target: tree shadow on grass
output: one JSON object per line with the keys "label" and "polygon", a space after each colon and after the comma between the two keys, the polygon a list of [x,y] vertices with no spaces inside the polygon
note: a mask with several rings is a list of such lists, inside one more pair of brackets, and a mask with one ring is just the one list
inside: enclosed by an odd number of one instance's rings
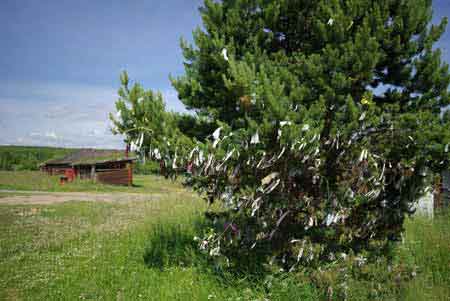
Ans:
{"label": "tree shadow on grass", "polygon": [[198,242],[194,241],[194,236],[204,232],[204,230],[213,226],[210,222],[200,218],[199,219],[179,224],[163,222],[159,223],[152,228],[143,257],[145,263],[148,268],[164,270],[174,267],[182,267],[193,268],[198,272],[213,279],[224,288],[232,287],[243,292],[249,288],[253,288],[255,293],[272,294],[273,300],[318,300],[313,297],[315,293],[312,287],[307,283],[300,283],[296,280],[291,283],[287,283],[287,276],[279,277],[271,271],[265,268],[263,262],[268,259],[265,253],[244,252],[234,257],[231,264],[218,264],[217,257],[211,258],[199,250]]}
{"label": "tree shadow on grass", "polygon": [[195,220],[195,225],[178,224],[168,223],[159,223],[154,227],[152,228],[147,246],[144,253],[143,258],[146,265],[151,268],[158,268],[162,270],[169,267],[176,266],[191,266],[195,264],[196,259],[200,255],[197,250],[197,246],[194,237],[195,233],[194,228],[198,227]]}
{"label": "tree shadow on grass", "polygon": [[240,277],[251,278],[255,280],[264,278],[268,272],[264,267],[263,262],[267,259],[266,254],[260,253],[244,252],[241,254],[231,254],[233,264],[229,265],[226,261],[208,256],[199,250],[198,242],[194,241],[194,236],[199,236],[206,231],[204,230],[215,226],[211,222],[203,218],[199,218],[185,223],[175,224],[173,223],[161,222],[154,226],[150,233],[148,242],[143,255],[144,263],[150,268],[157,268],[163,270],[170,267],[194,267],[201,270],[206,273],[210,273],[222,279],[230,277]]}
{"label": "tree shadow on grass", "polygon": [[164,270],[175,267],[194,268],[197,273],[216,282],[218,286],[224,289],[233,288],[232,293],[252,296],[251,300],[255,300],[264,295],[271,296],[270,300],[319,300],[318,295],[314,288],[308,282],[299,282],[297,278],[286,275],[280,276],[263,268],[262,260],[267,258],[264,254],[259,255],[254,253],[242,254],[237,258],[233,258],[233,263],[229,266],[225,264],[218,264],[217,258],[212,258],[201,252],[194,238],[195,234],[203,233],[202,228],[208,228],[212,225],[202,219],[187,223],[176,224],[163,221],[152,228],[147,246],[143,256],[144,261],[148,268]]}

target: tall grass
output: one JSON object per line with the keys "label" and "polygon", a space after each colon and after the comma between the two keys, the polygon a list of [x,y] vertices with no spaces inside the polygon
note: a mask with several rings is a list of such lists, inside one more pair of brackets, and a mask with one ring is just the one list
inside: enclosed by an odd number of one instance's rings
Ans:
{"label": "tall grass", "polygon": [[399,259],[417,267],[417,277],[412,281],[407,284],[403,291],[405,300],[450,300],[450,212],[446,210],[437,214],[433,220],[418,216],[409,219],[405,224],[406,230],[404,243],[398,247],[398,255]]}
{"label": "tall grass", "polygon": [[[118,203],[72,202],[45,206],[27,205],[0,205],[0,300],[327,300],[329,295],[326,288],[316,286],[311,275],[279,273],[269,273],[255,277],[250,272],[241,274],[219,268],[199,251],[193,239],[207,223],[202,215],[207,206],[194,195],[171,182],[167,182],[174,189],[163,198],[145,202],[126,201]],[[363,274],[371,276],[363,279],[348,278],[348,300],[448,300],[450,284],[449,274],[450,254],[450,229],[449,214],[444,214],[432,221],[419,217],[407,220],[405,241],[397,247],[395,260],[416,267],[416,277],[398,284],[386,282],[382,276],[389,267],[383,262]],[[370,295],[373,287],[386,287],[383,294]],[[331,300],[342,300],[335,293]]]}
{"label": "tall grass", "polygon": [[176,190],[164,198],[147,202],[96,203],[92,202],[70,202],[46,206],[0,205],[0,300],[149,300],[264,300],[267,296],[272,300],[285,300],[302,296],[302,300],[317,300],[315,289],[308,284],[302,284],[286,279],[272,279],[268,282],[254,283],[251,278],[234,276],[218,270],[199,251],[193,238],[204,223],[203,215],[205,203],[187,191],[181,193]]}

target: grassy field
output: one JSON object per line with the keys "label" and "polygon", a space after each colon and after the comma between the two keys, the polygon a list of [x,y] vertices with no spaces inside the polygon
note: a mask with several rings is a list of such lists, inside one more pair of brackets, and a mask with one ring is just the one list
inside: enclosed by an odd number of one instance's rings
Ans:
{"label": "grassy field", "polygon": [[406,225],[405,242],[398,247],[398,256],[402,261],[418,267],[418,273],[417,278],[410,282],[405,284],[402,297],[406,300],[450,300],[450,212],[442,213],[433,220],[420,217],[416,217],[407,221]]}
{"label": "grassy field", "polygon": [[[206,225],[202,214],[207,205],[194,194],[182,188],[180,184],[153,177],[142,177],[143,182],[153,182],[136,188],[148,192],[159,192],[163,189],[169,191],[161,197],[150,201],[98,202],[68,202],[50,205],[0,205],[0,300],[239,300],[324,300],[324,291],[316,287],[308,280],[293,274],[267,275],[233,274],[218,270],[199,252],[192,238]],[[396,250],[396,261],[405,262],[412,266],[417,265],[417,277],[403,283],[391,294],[379,296],[376,300],[450,300],[450,219],[448,214],[437,217],[434,222],[420,217],[407,220],[405,240]],[[349,282],[349,300],[374,300],[367,296],[367,280],[355,279]],[[372,285],[392,285],[370,280]]]}
{"label": "grassy field", "polygon": [[[181,300],[254,300],[264,297],[267,293],[262,286],[254,285],[251,280],[244,277],[236,279],[217,273],[198,252],[193,239],[202,223],[205,203],[187,190],[184,194],[168,194],[166,198],[155,201],[119,203],[69,202],[63,204],[42,206],[0,205],[0,300]],[[314,295],[311,287],[302,287],[295,295],[308,298]],[[277,293],[282,297],[285,291],[280,289]]]}
{"label": "grassy field", "polygon": [[41,191],[62,192],[110,192],[151,193],[161,193],[173,191],[180,188],[179,186],[156,175],[133,175],[133,187],[98,184],[90,180],[79,180],[63,185],[59,185],[59,176],[49,176],[44,173],[37,171],[0,171],[0,189],[7,190]]}

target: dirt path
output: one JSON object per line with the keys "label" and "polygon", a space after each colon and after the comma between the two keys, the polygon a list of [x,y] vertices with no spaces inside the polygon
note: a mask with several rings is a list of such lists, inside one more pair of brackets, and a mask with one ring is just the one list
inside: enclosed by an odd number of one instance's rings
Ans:
{"label": "dirt path", "polygon": [[53,192],[31,191],[0,190],[0,193],[4,193],[8,195],[0,197],[0,204],[44,204],[42,205],[59,203],[71,201],[89,201],[112,202],[143,201],[153,200],[161,198],[163,194],[122,193],[124,192],[105,193],[85,192]]}

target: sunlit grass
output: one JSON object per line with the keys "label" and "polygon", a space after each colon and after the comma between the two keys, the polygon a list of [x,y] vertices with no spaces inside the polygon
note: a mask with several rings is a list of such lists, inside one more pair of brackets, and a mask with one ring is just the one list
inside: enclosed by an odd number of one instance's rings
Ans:
{"label": "sunlit grass", "polygon": [[118,192],[143,193],[150,192],[157,193],[172,192],[175,190],[180,191],[181,187],[178,182],[167,181],[163,178],[155,175],[133,175],[133,187],[126,186],[108,185],[96,183],[90,180],[76,180],[73,182],[60,185],[59,180],[59,176],[48,176],[47,174],[37,171],[0,171],[0,189],[9,190],[43,191],[62,192]]}
{"label": "sunlit grass", "polygon": [[[318,289],[307,277],[298,277],[294,274],[270,275],[257,279],[251,275],[236,275],[216,269],[215,265],[200,253],[193,239],[205,225],[204,212],[206,203],[180,185],[157,177],[142,177],[143,181],[154,180],[142,189],[146,192],[167,191],[162,197],[146,201],[102,202],[67,202],[49,205],[0,205],[0,300],[219,300],[322,300],[327,293]],[[448,214],[441,214],[434,221],[419,217],[407,219],[405,241],[396,248],[396,260],[418,268],[416,277],[400,285],[399,295],[386,295],[376,300],[450,300],[450,222]],[[368,286],[356,279],[349,282],[349,300],[370,300],[365,292]],[[388,286],[392,283],[378,283],[377,285]]]}
{"label": "sunlit grass", "polygon": [[[245,277],[236,278],[217,273],[214,266],[200,253],[192,239],[204,222],[205,203],[192,193],[177,186],[163,198],[152,201],[134,201],[114,203],[78,202],[68,202],[51,205],[0,205],[0,300],[77,300],[262,300],[271,294],[271,300],[285,300],[283,296],[303,296],[302,300],[316,300],[313,288],[306,284],[284,286],[273,280],[274,285],[280,285],[280,289],[275,293],[268,292],[263,283],[255,283]],[[166,187],[176,184],[161,180]]]}
{"label": "sunlit grass", "polygon": [[406,284],[404,291],[405,300],[450,300],[450,212],[446,211],[436,215],[433,220],[418,216],[408,220],[405,225],[406,229],[405,238],[405,243],[398,248],[399,257],[406,262],[412,265],[416,265],[418,270],[416,279]]}
{"label": "sunlit grass", "polygon": [[[192,219],[199,215],[204,203],[187,193],[179,196],[151,202],[131,202],[124,204],[81,202],[71,202],[48,206],[0,206],[0,213],[0,276],[0,299],[32,299],[36,300],[51,299],[104,299],[109,300],[123,297],[127,300],[140,298],[162,300],[158,297],[173,296],[179,293],[200,294],[191,291],[190,285],[197,285],[197,280],[192,277],[201,278],[189,269],[173,267],[164,272],[150,268],[145,264],[144,256],[152,230],[163,219],[168,222],[183,222],[183,216],[187,216],[184,225],[189,228],[188,218]],[[184,279],[178,284],[180,292],[173,291],[174,285],[169,279],[177,280]]]}

